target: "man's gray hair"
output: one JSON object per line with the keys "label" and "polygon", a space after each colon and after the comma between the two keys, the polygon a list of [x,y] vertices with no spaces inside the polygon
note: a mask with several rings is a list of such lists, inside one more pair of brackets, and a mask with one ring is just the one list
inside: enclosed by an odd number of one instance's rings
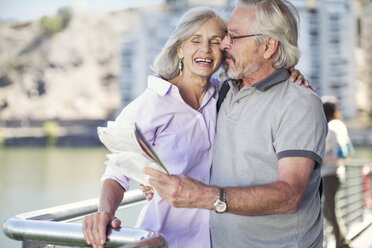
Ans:
{"label": "man's gray hair", "polygon": [[211,8],[204,6],[202,7],[195,7],[189,10],[182,16],[177,25],[175,29],[172,33],[162,49],[160,53],[156,58],[153,64],[152,69],[163,78],[167,80],[174,78],[179,74],[179,70],[178,66],[179,60],[177,50],[185,40],[192,36],[204,23],[210,19],[215,19],[220,26],[221,30],[226,31],[227,21]]}
{"label": "man's gray hair", "polygon": [[269,36],[279,41],[277,55],[273,63],[274,68],[288,68],[297,64],[300,56],[300,52],[297,44],[298,38],[298,26],[299,16],[295,7],[288,0],[238,0],[237,6],[248,7],[252,7],[256,8],[256,20],[250,25],[252,33],[260,33],[266,36],[255,36],[255,40],[260,43],[265,43],[265,37]]}

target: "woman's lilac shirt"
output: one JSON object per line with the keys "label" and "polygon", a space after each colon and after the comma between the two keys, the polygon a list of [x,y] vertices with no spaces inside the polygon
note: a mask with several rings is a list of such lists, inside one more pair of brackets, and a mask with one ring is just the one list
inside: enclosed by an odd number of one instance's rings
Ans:
{"label": "woman's lilac shirt", "polygon": [[[147,140],[151,143],[161,159],[172,174],[185,174],[209,185],[212,155],[216,124],[216,104],[218,96],[218,81],[211,78],[211,83],[198,110],[194,109],[184,102],[176,86],[158,77],[148,76],[148,89],[126,107],[122,111],[115,121],[121,123],[137,123]],[[153,199],[144,205],[137,222],[137,227],[156,231],[164,234],[170,247],[211,247],[209,228],[209,210],[176,208],[172,207],[155,192]],[[108,166],[101,180],[113,179],[120,183],[127,191],[129,187],[129,178]]]}

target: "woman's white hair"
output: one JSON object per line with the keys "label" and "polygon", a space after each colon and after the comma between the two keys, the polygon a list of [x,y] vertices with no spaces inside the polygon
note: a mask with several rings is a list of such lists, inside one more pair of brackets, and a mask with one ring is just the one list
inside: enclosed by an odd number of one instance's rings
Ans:
{"label": "woman's white hair", "polygon": [[298,38],[298,26],[299,16],[295,7],[288,0],[238,0],[237,6],[250,7],[256,8],[256,19],[251,25],[251,31],[255,33],[260,33],[265,36],[255,36],[255,40],[260,43],[264,43],[268,35],[269,36],[279,41],[277,55],[273,63],[273,67],[278,68],[285,68],[287,69],[297,64],[300,56],[300,52],[297,44]]}
{"label": "woman's white hair", "polygon": [[221,30],[225,31],[227,23],[225,19],[222,17],[215,11],[212,8],[204,6],[205,7],[195,7],[189,10],[182,16],[177,25],[175,29],[172,33],[159,54],[154,61],[152,69],[163,78],[167,80],[174,78],[179,74],[179,70],[178,66],[179,62],[177,51],[181,44],[195,33],[204,23],[210,19],[215,19],[220,26]]}

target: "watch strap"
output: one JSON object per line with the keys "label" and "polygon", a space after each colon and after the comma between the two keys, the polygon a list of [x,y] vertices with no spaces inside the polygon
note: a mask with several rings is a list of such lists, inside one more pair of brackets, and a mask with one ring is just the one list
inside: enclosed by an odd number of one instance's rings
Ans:
{"label": "watch strap", "polygon": [[[224,187],[218,187],[217,197],[216,201],[213,206],[213,209],[215,213],[221,213],[226,212],[227,207],[226,198],[226,191]],[[221,208],[222,206],[222,210]]]}
{"label": "watch strap", "polygon": [[221,193],[220,193],[222,196],[221,202],[222,201],[226,203],[227,203],[226,200],[226,191],[224,187],[221,187],[220,190]]}

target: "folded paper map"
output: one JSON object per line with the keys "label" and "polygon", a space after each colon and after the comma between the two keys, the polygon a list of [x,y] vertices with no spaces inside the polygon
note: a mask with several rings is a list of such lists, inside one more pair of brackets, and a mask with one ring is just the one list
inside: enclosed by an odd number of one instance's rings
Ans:
{"label": "folded paper map", "polygon": [[144,184],[148,185],[148,176],[143,173],[143,168],[150,167],[161,171],[165,173],[169,174],[167,169],[158,156],[153,148],[145,138],[136,124],[130,125],[129,124],[125,125],[117,123],[118,122],[109,121],[106,127],[98,127],[97,129],[100,140],[113,154],[108,154],[108,161],[105,162],[106,165],[119,170],[126,176]]}

